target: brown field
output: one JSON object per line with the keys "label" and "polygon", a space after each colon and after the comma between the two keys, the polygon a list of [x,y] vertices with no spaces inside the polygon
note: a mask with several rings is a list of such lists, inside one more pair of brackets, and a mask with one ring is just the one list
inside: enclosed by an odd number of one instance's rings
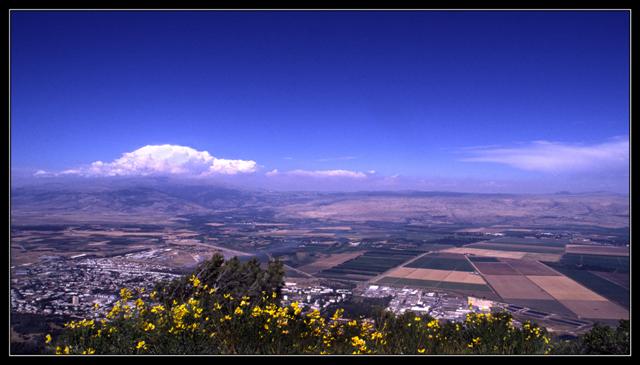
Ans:
{"label": "brown field", "polygon": [[486,284],[486,282],[478,275],[468,272],[445,270],[414,268],[398,267],[385,274],[385,276],[400,278],[414,279],[436,281],[476,284]]}
{"label": "brown field", "polygon": [[604,319],[629,319],[629,311],[618,305],[609,301],[574,300],[562,300],[561,303],[581,318]]}
{"label": "brown field", "polygon": [[524,258],[522,259],[529,260],[538,261],[553,262],[557,262],[561,259],[562,255],[562,253],[555,254],[551,253],[528,253],[522,257]]}
{"label": "brown field", "polygon": [[484,275],[518,275],[518,272],[506,263],[481,262],[476,262],[472,264],[478,269],[478,271]]}
{"label": "brown field", "polygon": [[519,259],[523,258],[526,254],[526,252],[505,251],[493,250],[482,249],[466,247],[457,247],[439,251],[442,252],[461,254],[470,254],[480,256],[506,258]]}
{"label": "brown field", "polygon": [[527,276],[527,278],[531,280],[554,298],[560,301],[567,300],[600,301],[607,301],[607,299],[590,290],[567,277],[563,276]]}
{"label": "brown field", "polygon": [[441,281],[445,279],[449,275],[450,271],[448,270],[423,269],[422,269],[416,269],[405,277],[407,278],[414,279],[424,280]]}
{"label": "brown field", "polygon": [[385,274],[385,276],[402,277],[406,277],[416,270],[418,270],[414,268],[402,267],[397,267],[392,269]]}
{"label": "brown field", "polygon": [[560,276],[560,274],[543,264],[537,261],[529,260],[515,260],[503,259],[502,261],[509,264],[513,269],[517,270],[520,274],[524,275],[547,276]]}
{"label": "brown field", "polygon": [[448,276],[441,281],[450,282],[456,282],[474,284],[487,284],[482,277],[476,274],[468,272],[456,271],[451,271]]}
{"label": "brown field", "polygon": [[554,300],[551,296],[526,277],[521,275],[485,275],[485,279],[502,298],[507,299],[525,299],[548,300]]}
{"label": "brown field", "polygon": [[629,256],[629,249],[626,247],[595,246],[580,245],[566,245],[566,253],[581,254],[607,255],[614,256]]}
{"label": "brown field", "polygon": [[349,252],[336,254],[332,254],[326,257],[320,259],[312,263],[298,268],[300,270],[304,272],[311,273],[316,273],[323,270],[339,265],[347,261],[355,258],[361,255],[364,251],[359,251],[355,252]]}

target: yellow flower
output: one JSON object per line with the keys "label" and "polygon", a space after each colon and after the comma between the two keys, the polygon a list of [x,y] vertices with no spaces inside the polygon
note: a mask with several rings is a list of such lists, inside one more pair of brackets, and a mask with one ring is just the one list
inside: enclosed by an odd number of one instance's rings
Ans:
{"label": "yellow flower", "polygon": [[155,314],[156,313],[160,313],[164,311],[165,310],[164,306],[160,305],[156,305],[152,307],[151,312]]}
{"label": "yellow flower", "polygon": [[51,342],[52,340],[52,338],[50,334],[47,334],[45,337],[45,343],[47,343],[47,344]]}
{"label": "yellow flower", "polygon": [[238,315],[242,315],[244,313],[242,309],[239,307],[237,307],[234,312],[234,314]]}
{"label": "yellow flower", "polygon": [[253,316],[251,317],[259,317],[262,313],[262,309],[258,306],[254,306],[256,307],[253,307],[251,315]]}
{"label": "yellow flower", "polygon": [[93,354],[95,354],[95,349],[91,348],[88,348],[85,352],[90,355]]}
{"label": "yellow flower", "polygon": [[70,349],[69,346],[65,346],[64,351],[63,350],[64,354],[68,354],[70,353]]}
{"label": "yellow flower", "polygon": [[421,319],[419,316],[416,316],[414,319],[414,321],[418,322],[422,320]]}
{"label": "yellow flower", "polygon": [[223,318],[223,320],[225,320],[229,321],[233,318],[229,315],[225,315]]}
{"label": "yellow flower", "polygon": [[100,304],[96,302],[95,304],[94,302],[94,306],[93,306],[96,311],[100,306]]}
{"label": "yellow flower", "polygon": [[189,280],[193,285],[195,287],[199,287],[201,283],[201,281],[194,275],[193,274]]}
{"label": "yellow flower", "polygon": [[122,288],[120,291],[120,294],[121,298],[125,301],[132,297],[132,292],[130,289],[126,288]]}
{"label": "yellow flower", "polygon": [[157,291],[154,290],[154,291],[150,293],[150,297],[153,301],[154,300],[157,298]]}
{"label": "yellow flower", "polygon": [[60,346],[56,346],[56,348],[55,353],[59,355],[60,354],[62,354],[62,350]]}
{"label": "yellow flower", "polygon": [[149,322],[149,323],[146,324],[144,328],[144,331],[151,331],[155,329],[155,325],[154,324]]}
{"label": "yellow flower", "polygon": [[147,347],[145,341],[139,341],[136,346],[136,349],[147,349]]}
{"label": "yellow flower", "polygon": [[418,351],[418,353],[425,353],[426,349],[424,348],[419,348]]}
{"label": "yellow flower", "polygon": [[294,310],[294,315],[297,315],[301,313],[302,311],[303,310],[299,307],[299,303],[296,301],[291,303],[291,306]]}

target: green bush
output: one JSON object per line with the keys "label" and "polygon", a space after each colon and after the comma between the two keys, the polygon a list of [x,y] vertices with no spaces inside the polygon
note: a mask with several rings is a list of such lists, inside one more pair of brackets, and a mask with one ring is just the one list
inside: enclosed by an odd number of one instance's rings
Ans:
{"label": "green bush", "polygon": [[[105,319],[73,321],[66,324],[63,333],[55,339],[46,338],[49,353],[66,354],[546,354],[553,350],[558,353],[569,348],[551,343],[547,330],[527,321],[520,327],[514,326],[510,313],[469,314],[464,322],[440,322],[427,315],[421,316],[410,313],[398,316],[388,312],[380,312],[370,319],[357,320],[342,318],[343,310],[339,309],[330,317],[321,315],[317,310],[305,311],[296,302],[284,307],[278,304],[283,277],[282,264],[273,261],[263,270],[255,260],[242,264],[237,260],[224,261],[221,256],[214,256],[211,260],[198,267],[193,274],[166,284],[161,284],[151,293],[123,288],[120,292],[120,299],[109,312]],[[624,329],[613,330],[597,327],[579,343],[586,353],[616,353],[625,349],[620,344],[625,335]],[[628,323],[626,333],[628,341]]]}

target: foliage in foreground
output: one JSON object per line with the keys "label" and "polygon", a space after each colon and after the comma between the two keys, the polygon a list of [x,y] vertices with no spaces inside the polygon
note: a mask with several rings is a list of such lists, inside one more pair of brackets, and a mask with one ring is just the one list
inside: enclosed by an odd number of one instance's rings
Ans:
{"label": "foliage in foreground", "polygon": [[[624,336],[623,329],[611,336],[610,329],[595,328],[590,334],[573,343],[552,343],[546,330],[533,323],[526,322],[520,327],[514,326],[510,313],[469,314],[463,323],[439,322],[428,315],[420,316],[410,313],[398,316],[382,311],[371,320],[342,319],[343,310],[339,309],[331,317],[323,316],[317,310],[305,311],[295,302],[287,306],[278,305],[283,278],[282,264],[272,261],[264,271],[255,260],[242,264],[235,260],[224,261],[221,256],[214,256],[211,260],[198,267],[193,274],[167,284],[158,285],[152,293],[124,288],[120,292],[121,298],[103,320],[86,319],[67,323],[64,332],[54,340],[48,334],[46,340],[50,353],[65,354],[533,354],[564,353],[599,353],[584,351],[585,347],[605,349],[601,353],[608,351],[623,351],[619,344]],[[627,350],[628,354],[628,324],[627,320]]]}
{"label": "foliage in foreground", "polygon": [[563,341],[559,342],[554,346],[553,353],[558,354],[595,355],[630,354],[630,320],[621,320],[615,329],[608,326],[597,324],[588,332],[577,339],[573,341]]}
{"label": "foliage in foreground", "polygon": [[325,318],[316,310],[304,314],[297,303],[282,307],[268,301],[276,293],[267,293],[257,302],[250,302],[248,297],[235,297],[223,294],[222,300],[205,309],[202,304],[214,290],[193,281],[198,290],[185,302],[172,302],[170,306],[145,302],[140,298],[133,299],[133,291],[126,289],[121,290],[121,297],[104,321],[82,320],[68,323],[66,330],[51,347],[55,353],[64,354],[542,354],[550,351],[549,340],[545,330],[531,323],[525,323],[522,328],[515,328],[508,313],[485,314],[469,314],[464,323],[441,323],[428,316],[403,315],[398,317],[388,314],[375,321],[342,319],[340,309],[330,318]]}

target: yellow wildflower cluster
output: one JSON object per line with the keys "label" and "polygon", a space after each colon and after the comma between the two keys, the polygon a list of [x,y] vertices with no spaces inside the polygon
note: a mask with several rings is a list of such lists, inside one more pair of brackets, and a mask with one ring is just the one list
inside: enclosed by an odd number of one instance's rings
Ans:
{"label": "yellow wildflower cluster", "polygon": [[[355,319],[343,318],[344,310],[340,309],[326,315],[317,310],[304,309],[297,301],[285,307],[262,299],[272,297],[273,293],[252,298],[239,295],[237,299],[229,293],[210,293],[194,275],[190,280],[193,286],[204,289],[194,291],[191,297],[182,301],[175,299],[161,303],[144,301],[143,297],[133,299],[133,292],[128,289],[120,290],[121,299],[117,301],[105,319],[97,323],[92,319],[69,322],[66,326],[67,333],[57,343],[47,334],[44,342],[57,354],[129,353],[136,354],[149,353],[158,354],[207,353],[216,354],[249,353],[272,354],[286,353],[301,354],[367,354],[372,353],[391,354],[395,353],[430,354],[444,352],[510,351],[515,354],[519,350],[510,347],[516,338],[522,338],[530,351],[541,353],[548,350],[549,339],[543,329],[525,322],[521,331],[513,328],[509,317],[491,314],[469,314],[463,323],[441,323],[432,317],[409,314],[403,317],[389,317],[378,323],[370,319]],[[486,337],[482,331],[491,324],[504,325],[499,339]],[[398,328],[405,328],[407,332],[398,333]]]}

